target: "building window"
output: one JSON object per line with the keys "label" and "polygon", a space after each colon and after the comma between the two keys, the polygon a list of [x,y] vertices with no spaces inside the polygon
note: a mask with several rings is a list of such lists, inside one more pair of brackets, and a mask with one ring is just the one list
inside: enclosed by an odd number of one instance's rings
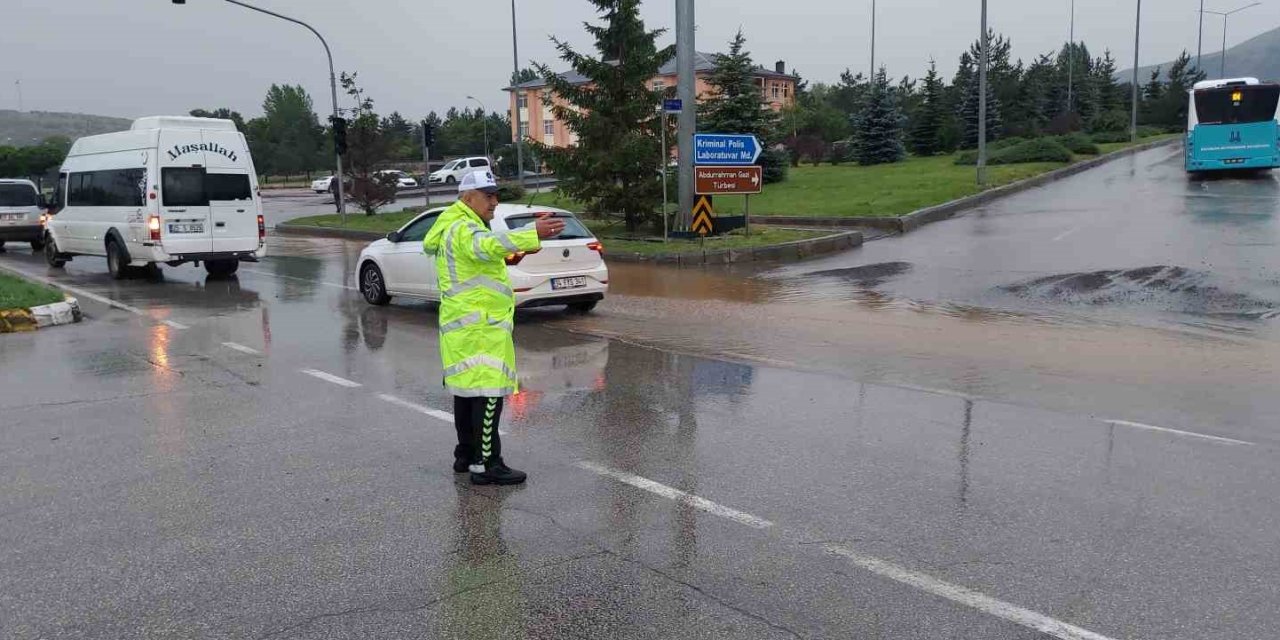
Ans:
{"label": "building window", "polygon": [[517,98],[517,105],[519,109],[528,109],[528,98],[527,94],[520,94]]}
{"label": "building window", "polygon": [[554,120],[550,119],[544,119],[544,135],[554,135]]}
{"label": "building window", "polygon": [[654,80],[652,88],[655,91],[661,91],[665,90],[666,85],[664,80]]}
{"label": "building window", "polygon": [[771,91],[772,97],[776,99],[780,97],[780,85],[777,83],[771,83]]}
{"label": "building window", "polygon": [[521,123],[520,128],[519,135],[521,139],[526,139],[530,137],[530,127],[529,123]]}

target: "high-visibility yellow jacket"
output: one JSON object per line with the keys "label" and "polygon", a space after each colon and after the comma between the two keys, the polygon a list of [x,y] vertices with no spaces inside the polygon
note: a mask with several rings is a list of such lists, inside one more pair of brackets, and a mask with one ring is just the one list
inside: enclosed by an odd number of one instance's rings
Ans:
{"label": "high-visibility yellow jacket", "polygon": [[424,239],[424,251],[435,259],[441,300],[439,309],[440,347],[446,388],[452,395],[464,397],[501,397],[515,393],[518,388],[512,335],[515,302],[504,258],[519,251],[533,251],[541,246],[535,229],[491,232],[479,216],[459,200],[443,212]]}

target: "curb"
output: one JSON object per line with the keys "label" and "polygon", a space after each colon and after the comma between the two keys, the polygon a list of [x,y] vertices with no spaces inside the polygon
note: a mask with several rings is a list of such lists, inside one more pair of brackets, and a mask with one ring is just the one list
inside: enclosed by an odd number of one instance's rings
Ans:
{"label": "curb", "polygon": [[855,248],[863,244],[863,234],[856,231],[847,231],[815,238],[759,247],[736,249],[722,249],[710,251],[650,255],[635,253],[622,253],[606,254],[606,262],[635,263],[649,263],[679,266],[700,266],[752,262],[777,261],[796,261]]}
{"label": "curb", "polygon": [[815,217],[793,216],[750,216],[751,223],[773,225],[835,227],[864,227],[906,233],[927,224],[951,218],[993,201],[1061,180],[1118,159],[1160,147],[1181,144],[1182,137],[1174,137],[1169,139],[1145,143],[1096,157],[1013,183],[990,189],[973,195],[917,210],[901,216],[871,217]]}
{"label": "curb", "polygon": [[[856,231],[842,231],[821,237],[761,247],[650,255],[635,253],[606,253],[606,262],[645,263],[698,266],[702,265],[768,261],[795,261],[815,256],[838,252],[863,245],[863,233]],[[277,234],[357,240],[376,240],[384,238],[386,234],[377,232],[279,224],[274,228]]]}
{"label": "curb", "polygon": [[81,321],[83,317],[78,303],[75,298],[67,298],[65,301],[23,309],[0,310],[0,333],[26,332],[35,331],[42,328],[77,323]]}

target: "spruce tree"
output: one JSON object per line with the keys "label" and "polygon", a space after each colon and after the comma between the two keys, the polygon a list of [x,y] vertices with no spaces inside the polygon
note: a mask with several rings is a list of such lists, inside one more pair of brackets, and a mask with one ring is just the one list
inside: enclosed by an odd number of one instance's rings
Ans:
{"label": "spruce tree", "polygon": [[565,102],[551,107],[554,114],[577,138],[576,145],[560,148],[534,143],[534,148],[558,176],[558,191],[583,203],[590,214],[623,213],[628,230],[636,230],[642,223],[660,220],[655,210],[662,199],[661,182],[654,179],[654,164],[661,151],[660,135],[661,120],[654,111],[660,97],[647,84],[675,54],[674,46],[658,49],[655,41],[665,30],[647,31],[639,13],[640,0],[589,0],[603,18],[603,24],[586,24],[587,32],[595,38],[596,57],[575,51],[568,43],[552,37],[562,59],[586,80],[581,83],[573,83],[542,65],[537,66],[552,93]]}
{"label": "spruce tree", "polygon": [[[975,73],[975,79],[967,85],[960,111],[962,129],[961,148],[972,149],[978,147],[980,114],[980,84]],[[986,137],[989,142],[999,137],[1002,127],[1001,105],[995,94],[993,86],[989,81],[987,86]]]}
{"label": "spruce tree", "polygon": [[[778,115],[765,105],[760,87],[755,82],[756,67],[749,52],[744,50],[745,39],[740,29],[730,44],[729,53],[715,55],[715,68],[706,80],[711,90],[698,107],[699,131],[711,133],[742,134],[755,135],[767,149],[777,142],[779,125]],[[785,178],[786,157],[765,151],[760,158],[766,182],[778,182]]]}
{"label": "spruce tree", "polygon": [[910,147],[913,154],[920,156],[936,155],[940,146],[939,133],[945,118],[945,88],[937,72],[936,63],[931,60],[930,69],[923,80],[922,101],[913,119],[910,137]]}
{"label": "spruce tree", "polygon": [[902,141],[903,116],[899,108],[894,90],[890,86],[883,66],[877,73],[869,87],[864,105],[856,124],[855,141],[855,157],[860,165],[872,165],[898,162],[904,157],[905,152]]}

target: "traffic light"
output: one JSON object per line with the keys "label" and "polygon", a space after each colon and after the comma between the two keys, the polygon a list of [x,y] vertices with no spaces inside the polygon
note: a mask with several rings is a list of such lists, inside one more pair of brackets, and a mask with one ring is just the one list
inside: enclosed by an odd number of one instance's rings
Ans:
{"label": "traffic light", "polygon": [[331,116],[330,119],[332,127],[335,149],[336,153],[340,155],[345,155],[347,151],[346,127],[347,123],[345,119],[335,116]]}
{"label": "traffic light", "polygon": [[425,147],[431,147],[434,143],[435,126],[430,122],[424,120],[422,124],[423,128],[423,142]]}

